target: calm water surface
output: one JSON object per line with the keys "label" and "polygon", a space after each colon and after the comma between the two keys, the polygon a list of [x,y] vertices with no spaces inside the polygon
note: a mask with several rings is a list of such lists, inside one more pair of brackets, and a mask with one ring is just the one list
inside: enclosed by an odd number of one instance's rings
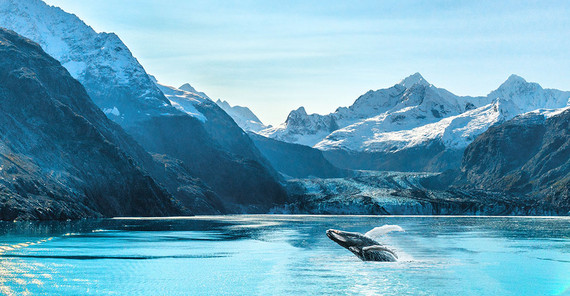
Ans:
{"label": "calm water surface", "polygon": [[[0,294],[5,295],[313,295],[317,294],[352,295],[570,295],[570,218],[460,217],[316,216],[240,215],[236,216],[196,217],[180,219],[113,219],[67,222],[0,222]],[[328,239],[324,231],[330,228],[362,232],[386,224],[402,226],[406,232],[391,233],[378,240],[395,249],[401,261],[392,263],[364,262]]]}

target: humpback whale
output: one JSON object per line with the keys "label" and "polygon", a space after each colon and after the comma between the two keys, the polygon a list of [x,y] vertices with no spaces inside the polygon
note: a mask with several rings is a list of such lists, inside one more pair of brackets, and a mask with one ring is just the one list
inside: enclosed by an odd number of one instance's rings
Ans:
{"label": "humpback whale", "polygon": [[392,262],[396,261],[398,257],[394,252],[368,236],[355,232],[349,232],[332,229],[326,230],[326,235],[332,240],[341,246],[347,249],[353,253],[359,258],[364,261],[373,261]]}

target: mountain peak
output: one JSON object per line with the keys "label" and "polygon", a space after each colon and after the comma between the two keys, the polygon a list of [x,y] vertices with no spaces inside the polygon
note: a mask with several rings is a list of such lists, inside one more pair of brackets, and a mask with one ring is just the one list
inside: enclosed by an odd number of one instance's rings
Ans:
{"label": "mountain peak", "polygon": [[509,76],[505,83],[509,82],[512,83],[527,83],[527,81],[523,78],[522,77],[515,74],[513,74]]}
{"label": "mountain peak", "polygon": [[186,83],[184,84],[177,89],[184,91],[200,96],[205,99],[209,99],[209,97],[203,92],[198,91],[192,86],[188,83]]}
{"label": "mountain peak", "polygon": [[301,118],[305,118],[309,115],[306,112],[305,108],[302,106],[297,109],[290,112],[285,122],[288,124],[290,124],[296,122]]}
{"label": "mountain peak", "polygon": [[529,85],[530,83],[528,82],[523,78],[517,75],[513,74],[511,75],[510,75],[506,81],[499,86],[498,90],[508,90],[519,89],[522,87]]}
{"label": "mountain peak", "polygon": [[418,84],[426,86],[430,85],[429,84],[418,71],[400,81],[398,84],[405,87],[406,88],[410,88],[415,85]]}
{"label": "mountain peak", "polygon": [[227,101],[218,99],[215,103],[220,107],[245,131],[249,131],[258,132],[269,127],[262,123],[259,119],[248,107],[238,106],[231,106]]}
{"label": "mountain peak", "polygon": [[307,114],[305,108],[302,106],[297,109],[291,112],[293,112],[297,114],[304,115],[306,116]]}
{"label": "mountain peak", "polygon": [[182,90],[190,92],[195,92],[193,93],[197,92],[195,88],[190,85],[189,83],[186,83],[179,87],[180,90]]}
{"label": "mountain peak", "polygon": [[116,106],[121,112],[121,116],[112,118],[118,123],[127,125],[140,120],[144,120],[149,116],[164,114],[177,114],[177,110],[171,106],[168,100],[149,77],[144,69],[117,35],[113,33],[98,33],[76,16],[68,13],[54,6],[49,5],[40,0],[0,0],[0,27],[10,29],[39,44],[43,50],[61,63],[73,77],[83,84],[92,100],[102,109],[114,110]]}
{"label": "mountain peak", "polygon": [[231,109],[232,107],[227,101],[219,99],[216,100],[218,101],[214,102],[223,109],[225,110],[227,109]]}

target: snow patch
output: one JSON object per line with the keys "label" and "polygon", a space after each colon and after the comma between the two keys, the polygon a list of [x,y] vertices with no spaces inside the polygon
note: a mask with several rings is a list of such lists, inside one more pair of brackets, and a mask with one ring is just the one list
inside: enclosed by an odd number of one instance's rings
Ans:
{"label": "snow patch", "polygon": [[265,125],[259,119],[249,108],[240,106],[232,106],[226,101],[221,101],[219,98],[215,103],[226,112],[244,131],[258,132],[265,129],[269,127]]}
{"label": "snow patch", "polygon": [[72,77],[78,77],[84,74],[84,73],[86,69],[86,63],[81,61],[69,61],[68,63],[62,64],[68,71]]}
{"label": "snow patch", "polygon": [[197,110],[196,106],[208,100],[209,102],[209,98],[205,94],[197,92],[192,88],[193,92],[188,91],[169,86],[162,84],[155,80],[154,80],[156,84],[175,108],[203,122],[204,122],[208,119],[202,113]]}
{"label": "snow patch", "polygon": [[121,114],[116,106],[112,108],[103,109],[103,112],[107,115],[109,115],[120,116]]}
{"label": "snow patch", "polygon": [[60,8],[48,5],[40,0],[0,0],[0,26],[12,30],[25,37],[39,44],[43,50],[60,62],[69,72],[72,76],[83,84],[96,104],[103,110],[113,109],[116,102],[116,97],[90,92],[89,85],[101,85],[101,88],[124,88],[135,99],[132,103],[134,111],[127,107],[122,108],[122,115],[133,113],[142,105],[148,110],[154,110],[158,113],[177,111],[170,106],[162,94],[149,78],[144,69],[133,56],[130,51],[117,35],[112,33],[98,33],[73,14],[67,13]]}
{"label": "snow patch", "polygon": [[390,88],[367,92],[361,96],[350,107],[341,107],[329,115],[307,114],[302,108],[292,111],[285,123],[278,126],[260,131],[261,135],[283,141],[307,145],[323,150],[332,150],[339,149],[360,152],[395,152],[406,149],[428,145],[438,142],[451,149],[464,149],[478,136],[494,125],[528,112],[538,112],[547,116],[555,116],[570,107],[570,92],[542,88],[536,83],[530,83],[518,76],[512,75],[496,90],[484,97],[465,97],[457,96],[446,90],[438,88],[429,83],[417,72]]}

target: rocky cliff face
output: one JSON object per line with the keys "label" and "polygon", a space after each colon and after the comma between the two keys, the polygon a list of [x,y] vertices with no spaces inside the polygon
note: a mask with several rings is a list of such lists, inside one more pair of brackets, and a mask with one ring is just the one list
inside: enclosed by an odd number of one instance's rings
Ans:
{"label": "rocky cliff face", "polygon": [[[183,213],[171,196],[137,165],[119,146],[127,146],[131,140],[116,124],[112,123],[90,99],[82,85],[70,76],[60,63],[43,52],[40,46],[14,33],[1,29],[0,34],[0,147],[0,219],[6,220],[21,219],[60,219],[105,216],[151,216],[173,215]],[[131,147],[131,153],[145,153],[135,147]]]}
{"label": "rocky cliff face", "polygon": [[[269,170],[267,166],[254,158],[244,156],[252,153],[249,146],[254,144],[248,138],[249,144],[231,138],[236,135],[230,130],[224,129],[218,129],[214,126],[206,127],[198,120],[189,116],[171,116],[169,117],[158,117],[143,124],[141,130],[130,130],[136,139],[149,151],[160,154],[164,154],[180,160],[194,176],[198,177],[211,187],[215,193],[219,195],[227,212],[233,213],[238,212],[260,213],[286,201],[286,192],[276,180],[276,173]],[[211,133],[217,133],[221,136],[226,135],[227,142],[217,141],[211,137]],[[205,107],[199,109],[202,113],[216,112]],[[240,128],[236,126],[237,132],[247,137]],[[242,150],[238,147],[243,144],[247,149]],[[236,144],[230,148],[225,145]],[[241,151],[241,155],[234,153]]]}
{"label": "rocky cliff face", "polygon": [[461,176],[456,182],[456,186],[512,193],[526,196],[535,200],[537,205],[544,205],[564,211],[570,210],[570,139],[570,111],[563,111],[556,114],[545,115],[537,112],[517,117],[500,125],[491,128],[480,136],[466,149],[461,168]]}

